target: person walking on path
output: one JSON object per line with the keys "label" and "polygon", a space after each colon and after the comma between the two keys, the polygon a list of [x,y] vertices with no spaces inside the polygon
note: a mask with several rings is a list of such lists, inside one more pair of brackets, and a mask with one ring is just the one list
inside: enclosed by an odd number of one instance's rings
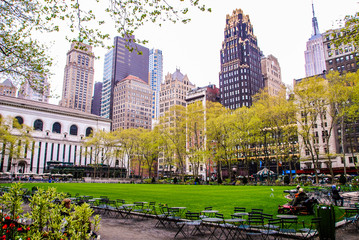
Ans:
{"label": "person walking on path", "polygon": [[341,206],[343,206],[343,197],[341,197],[339,193],[340,192],[340,188],[339,186],[338,190],[334,184],[332,187],[332,199],[334,200],[336,207],[337,205],[337,201],[340,201],[341,202]]}

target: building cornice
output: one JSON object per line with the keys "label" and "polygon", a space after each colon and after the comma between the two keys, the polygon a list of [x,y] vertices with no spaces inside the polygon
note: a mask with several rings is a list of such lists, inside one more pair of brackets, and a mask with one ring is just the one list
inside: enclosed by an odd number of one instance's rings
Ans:
{"label": "building cornice", "polygon": [[20,99],[15,97],[4,96],[0,96],[0,106],[2,105],[6,106],[17,107],[25,109],[40,111],[54,114],[63,115],[74,117],[78,118],[78,117],[86,119],[111,123],[111,119],[102,118],[98,116],[73,109],[71,109],[52,104],[24,99]]}

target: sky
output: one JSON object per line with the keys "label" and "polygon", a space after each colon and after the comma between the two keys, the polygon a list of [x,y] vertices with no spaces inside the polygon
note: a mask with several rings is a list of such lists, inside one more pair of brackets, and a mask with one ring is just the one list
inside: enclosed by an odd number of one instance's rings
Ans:
{"label": "sky", "polygon": [[[163,51],[163,74],[174,73],[178,67],[183,74],[187,74],[189,80],[197,86],[204,86],[210,84],[218,84],[218,79],[220,68],[220,50],[224,35],[225,20],[227,14],[231,15],[234,9],[242,9],[244,14],[248,15],[253,26],[254,34],[257,38],[259,47],[265,56],[271,54],[278,58],[282,74],[282,81],[287,85],[292,85],[293,79],[305,77],[304,56],[307,40],[312,36],[312,2],[314,2],[314,8],[321,34],[327,30],[339,27],[338,22],[346,16],[355,14],[359,8],[359,0],[202,0],[203,4],[212,9],[211,13],[204,13],[194,8],[189,14],[191,22],[187,24],[164,24],[161,28],[147,23],[135,33],[136,38],[145,39],[149,41],[145,46],[150,49],[154,47]],[[51,88],[52,92],[61,98],[51,99],[50,102],[55,104],[61,99],[64,69],[66,62],[66,54],[71,45],[63,38],[63,33],[49,35],[45,40],[51,42],[50,54],[54,59],[52,70],[54,74],[50,79]],[[100,48],[94,48],[94,55],[101,58],[95,60],[95,82],[102,82],[104,56],[107,50]],[[108,24],[105,29],[113,34],[111,38],[117,36],[116,31]]]}

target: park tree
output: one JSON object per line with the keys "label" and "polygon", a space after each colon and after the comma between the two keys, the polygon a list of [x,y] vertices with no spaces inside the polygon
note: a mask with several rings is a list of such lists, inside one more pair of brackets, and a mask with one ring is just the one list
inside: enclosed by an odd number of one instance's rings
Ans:
{"label": "park tree", "polygon": [[217,103],[211,103],[207,109],[207,127],[208,143],[212,152],[217,169],[217,177],[219,182],[223,181],[222,170],[222,166],[225,164],[228,168],[230,177],[232,178],[233,172],[232,167],[232,163],[234,151],[232,133],[233,128],[231,116],[231,110],[225,108]]}
{"label": "park tree", "polygon": [[[355,132],[355,124],[358,119],[359,101],[358,103],[357,99],[359,80],[359,72],[353,73],[345,73],[340,75],[338,72],[330,72],[327,76],[328,83],[329,87],[328,94],[328,100],[332,108],[331,115],[332,120],[332,124],[339,125],[340,131],[340,135],[341,155],[345,160],[346,147],[346,143],[352,146],[352,139],[350,136],[350,132],[354,130]],[[344,161],[344,174],[346,174],[346,161]],[[351,150],[353,159],[354,159],[354,153],[353,149]]]}
{"label": "park tree", "polygon": [[249,178],[249,167],[251,162],[255,159],[253,156],[253,151],[252,147],[257,144],[259,140],[258,136],[260,135],[261,127],[260,120],[255,114],[255,109],[253,108],[242,107],[235,110],[232,116],[233,134],[232,138],[233,138],[234,144],[238,150],[239,154],[239,157],[243,162],[246,167],[247,173],[247,178]]}
{"label": "park tree", "polygon": [[159,134],[158,127],[156,127],[152,130],[147,129],[143,129],[138,137],[139,137],[139,141],[138,156],[144,160],[145,168],[149,169],[148,170],[149,177],[153,177],[153,168],[157,165],[154,163],[157,163],[160,150],[160,143],[161,143]]}
{"label": "park tree", "polygon": [[8,118],[0,117],[0,150],[1,154],[0,171],[4,171],[5,157],[7,154],[8,158],[7,168],[6,171],[10,171],[13,158],[20,158],[25,157],[26,152],[32,139],[30,134],[32,130],[30,127],[19,123],[17,119],[9,117]]}
{"label": "park tree", "polygon": [[[106,132],[101,130],[96,132],[85,138],[83,145],[86,149],[90,148],[92,150],[90,154],[93,159],[92,163],[94,168],[94,177],[98,176],[97,175],[97,168],[101,170],[103,165],[105,164],[108,166],[107,177],[109,177],[110,171],[110,167],[113,163],[113,160],[115,157],[116,152],[115,149],[117,146],[117,141],[113,133],[114,132]],[[102,174],[100,171],[100,177]]]}
{"label": "park tree", "polygon": [[187,156],[186,143],[187,139],[186,138],[186,108],[181,105],[175,105],[168,110],[160,120],[159,126],[159,130],[161,134],[165,139],[171,149],[170,153],[173,153],[173,159],[176,166],[176,170],[181,176],[183,182],[184,178],[184,174],[186,170],[186,160]]}
{"label": "park tree", "polygon": [[[322,129],[323,134],[327,134],[323,124],[323,128],[321,124],[327,117],[328,107],[328,100],[325,98],[328,90],[326,80],[318,76],[303,79],[295,85],[294,90],[295,102],[297,106],[298,110],[296,117],[298,125],[298,135],[302,140],[302,147],[306,153],[310,155],[315,173],[316,178],[316,182],[318,182],[318,174],[320,154],[320,150],[318,146],[320,140],[319,135]],[[329,167],[331,167],[331,162],[329,162]]]}
{"label": "park tree", "polygon": [[122,129],[115,131],[115,135],[117,140],[117,142],[121,147],[122,150],[125,155],[124,157],[127,158],[127,167],[126,165],[127,171],[127,177],[129,177],[131,172],[130,172],[133,165],[132,166],[132,161],[135,157],[137,153],[138,149],[138,137],[140,133],[139,129],[132,128],[130,129]]}
{"label": "park tree", "polygon": [[[263,143],[265,158],[265,164],[268,168],[268,151],[275,154],[277,170],[276,173],[279,174],[279,165],[290,159],[289,154],[292,148],[291,143],[291,139],[294,137],[296,128],[295,118],[296,110],[292,100],[286,98],[286,92],[284,88],[277,96],[270,95],[267,91],[262,91],[254,97],[253,110],[254,108],[256,117],[260,119],[258,123],[260,127],[260,132],[262,137],[259,142]],[[289,165],[291,167],[290,162]]]}
{"label": "park tree", "polygon": [[[47,0],[0,0],[0,27],[1,31],[0,38],[0,73],[11,78],[14,83],[20,84],[27,81],[32,88],[39,92],[45,92],[43,81],[50,73],[52,60],[48,53],[49,46],[38,37],[41,33],[64,32],[64,37],[71,42],[84,42],[93,46],[108,47],[106,41],[110,38],[110,34],[116,31],[121,36],[128,40],[127,45],[130,50],[134,50],[134,43],[146,43],[144,39],[137,39],[133,36],[139,28],[146,24],[156,24],[160,26],[165,22],[177,22],[186,23],[190,21],[188,13],[195,9],[202,11],[212,11],[203,5],[200,0],[178,0],[169,2],[165,0],[111,0],[106,2],[97,0],[65,0],[61,1]],[[104,24],[112,26],[113,31],[105,32]]]}
{"label": "park tree", "polygon": [[186,127],[187,141],[187,146],[186,146],[189,156],[189,161],[192,165],[194,176],[198,177],[200,165],[205,163],[206,157],[207,134],[206,131],[206,111],[203,101],[198,101],[187,105]]}

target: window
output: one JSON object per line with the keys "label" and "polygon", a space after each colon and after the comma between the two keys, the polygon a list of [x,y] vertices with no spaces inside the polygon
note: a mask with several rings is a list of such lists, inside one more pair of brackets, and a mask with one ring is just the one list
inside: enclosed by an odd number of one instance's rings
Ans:
{"label": "window", "polygon": [[22,126],[24,121],[22,117],[18,116],[17,115],[14,119],[13,126],[15,128],[21,127]]}
{"label": "window", "polygon": [[93,132],[93,129],[90,127],[89,126],[86,130],[86,137],[90,136]]}
{"label": "window", "polygon": [[72,125],[70,128],[70,135],[75,135],[76,137],[78,133],[78,129],[76,125]]}
{"label": "window", "polygon": [[39,119],[37,119],[36,121],[35,119],[34,126],[34,130],[43,131],[43,121]]}
{"label": "window", "polygon": [[53,133],[61,133],[61,124],[59,122],[55,122],[53,125],[52,130]]}

